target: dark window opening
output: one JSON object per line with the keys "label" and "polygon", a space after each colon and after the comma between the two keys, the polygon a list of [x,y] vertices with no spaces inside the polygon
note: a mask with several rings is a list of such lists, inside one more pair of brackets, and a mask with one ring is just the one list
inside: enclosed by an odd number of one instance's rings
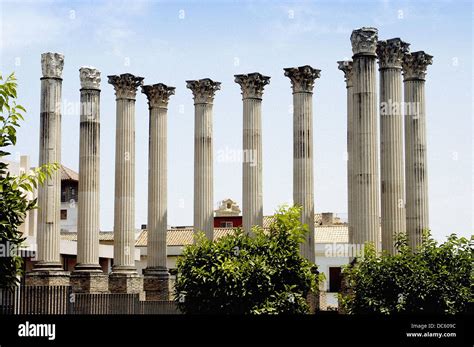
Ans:
{"label": "dark window opening", "polygon": [[341,279],[342,281],[341,272],[341,268],[339,267],[330,267],[329,270],[329,292],[339,292],[341,288]]}

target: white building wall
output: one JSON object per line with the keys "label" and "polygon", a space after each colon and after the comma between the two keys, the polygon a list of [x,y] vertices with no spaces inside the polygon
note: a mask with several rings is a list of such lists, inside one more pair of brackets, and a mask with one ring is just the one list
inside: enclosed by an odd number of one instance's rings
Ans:
{"label": "white building wall", "polygon": [[62,218],[60,222],[61,231],[76,232],[77,232],[77,202],[73,201],[69,202],[62,202],[61,205],[61,210],[67,210],[67,219],[63,220]]}

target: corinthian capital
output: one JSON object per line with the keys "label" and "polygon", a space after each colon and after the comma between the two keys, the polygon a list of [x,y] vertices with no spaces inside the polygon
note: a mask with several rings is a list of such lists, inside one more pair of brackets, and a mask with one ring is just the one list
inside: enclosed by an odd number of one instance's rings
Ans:
{"label": "corinthian capital", "polygon": [[320,77],[321,70],[315,69],[308,65],[290,68],[284,68],[285,76],[289,77],[292,83],[293,93],[303,92],[307,92],[312,93],[314,85],[315,80]]}
{"label": "corinthian capital", "polygon": [[402,64],[404,79],[407,80],[413,79],[424,80],[426,75],[427,66],[432,64],[433,56],[428,54],[423,51],[418,51],[410,54],[406,54],[403,59]]}
{"label": "corinthian capital", "polygon": [[409,51],[409,44],[403,41],[399,38],[394,38],[388,40],[378,41],[376,51],[379,61],[380,68],[401,68],[403,58]]}
{"label": "corinthian capital", "polygon": [[82,67],[79,69],[80,75],[80,80],[81,88],[84,89],[93,89],[100,90],[100,81],[101,83],[100,71],[95,68],[91,67]]}
{"label": "corinthian capital", "polygon": [[376,28],[368,27],[363,27],[355,30],[354,29],[351,35],[351,39],[352,49],[354,55],[359,54],[371,55],[375,55],[376,47],[378,36],[378,31]]}
{"label": "corinthian capital", "polygon": [[212,103],[214,99],[215,92],[220,89],[221,82],[216,82],[208,78],[197,80],[190,80],[186,81],[187,85],[187,88],[191,89],[194,97],[195,104],[202,103]]}
{"label": "corinthian capital", "polygon": [[263,75],[259,73],[252,73],[246,74],[234,75],[235,79],[235,82],[241,86],[242,94],[243,98],[256,98],[261,99],[263,94],[264,86],[270,83],[270,77]]}
{"label": "corinthian capital", "polygon": [[118,75],[112,75],[108,76],[108,83],[113,85],[115,90],[116,98],[119,99],[135,99],[138,86],[142,86],[144,77],[138,77],[133,75],[129,73]]}
{"label": "corinthian capital", "polygon": [[161,83],[151,85],[146,85],[141,87],[143,93],[147,96],[148,102],[150,108],[158,107],[162,107],[166,108],[168,104],[169,98],[170,96],[175,94],[175,87],[170,87]]}
{"label": "corinthian capital", "polygon": [[62,78],[62,74],[64,63],[64,54],[48,52],[42,54],[41,57],[42,73],[44,78]]}
{"label": "corinthian capital", "polygon": [[344,74],[345,79],[347,87],[349,87],[353,85],[353,62],[349,60],[347,61],[338,61],[338,69],[342,71]]}

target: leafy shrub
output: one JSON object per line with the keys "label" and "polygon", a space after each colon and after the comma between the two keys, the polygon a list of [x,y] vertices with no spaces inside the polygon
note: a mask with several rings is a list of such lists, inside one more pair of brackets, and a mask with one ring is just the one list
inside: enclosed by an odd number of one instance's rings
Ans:
{"label": "leafy shrub", "polygon": [[355,262],[344,269],[343,274],[348,290],[344,293],[340,294],[343,310],[349,314],[370,313],[421,313],[419,312],[453,314],[467,311],[472,304],[472,288],[474,281],[474,239],[459,238],[453,234],[449,236],[446,242],[440,245],[426,232],[423,237],[422,245],[414,252],[409,248],[406,236],[400,234],[396,242],[398,254],[392,255],[385,253],[377,256],[374,247],[367,243],[363,257],[357,258]]}
{"label": "leafy shrub", "polygon": [[284,208],[278,210],[268,232],[257,226],[252,229],[252,236],[236,228],[233,233],[225,236],[216,241],[207,240],[202,233],[197,235],[195,245],[187,246],[178,260],[178,276],[175,287],[175,296],[180,310],[185,313],[238,314],[251,314],[308,313],[306,297],[309,292],[316,289],[321,276],[317,274],[317,267],[299,255],[299,247],[308,228],[299,222],[300,208],[296,207]]}

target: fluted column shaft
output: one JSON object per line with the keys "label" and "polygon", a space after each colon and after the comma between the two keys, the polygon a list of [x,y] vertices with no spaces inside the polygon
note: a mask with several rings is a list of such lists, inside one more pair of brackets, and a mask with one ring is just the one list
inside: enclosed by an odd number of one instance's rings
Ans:
{"label": "fluted column shaft", "polygon": [[262,159],[261,116],[261,99],[247,98],[243,100],[243,142],[244,158],[246,153],[250,153],[247,158],[251,157],[254,161],[244,160],[243,165],[243,226],[245,231],[249,232],[253,226],[263,226],[263,204],[262,181]]}
{"label": "fluted column shaft", "polygon": [[314,216],[315,215],[314,200],[313,155],[313,111],[312,99],[314,83],[315,79],[320,77],[320,71],[309,66],[303,66],[296,68],[289,68],[285,69],[285,75],[291,79],[293,90],[293,203],[302,207],[300,220],[303,224],[307,225],[308,229],[305,242],[301,244],[300,250],[302,255],[311,262],[315,262]]}
{"label": "fluted column shaft", "polygon": [[132,251],[134,247],[135,231],[135,125],[134,116],[135,100],[127,99],[117,99],[116,114],[117,114],[116,123],[115,182],[114,235],[115,244],[114,253],[114,267],[126,266],[134,268],[134,256]]}
{"label": "fluted column shaft", "polygon": [[95,271],[102,271],[99,265],[100,197],[100,88],[100,72],[92,68],[80,68],[81,88],[80,140],[79,161],[78,213],[77,260],[76,270]]}
{"label": "fluted column shaft", "polygon": [[135,105],[136,89],[142,82],[143,78],[134,76],[130,74],[123,74],[119,76],[109,76],[109,83],[114,85],[116,93],[116,138],[115,161],[115,193],[114,216],[114,260],[113,273],[136,273],[134,258],[135,242],[135,118]]}
{"label": "fluted column shaft", "polygon": [[356,177],[354,193],[357,206],[357,214],[354,227],[354,240],[356,244],[373,243],[378,251],[380,249],[379,230],[379,191],[378,158],[377,107],[376,74],[376,57],[375,53],[377,38],[377,30],[373,28],[363,28],[353,31],[351,38],[353,49],[353,104],[354,138],[355,153],[354,158],[354,170]]}
{"label": "fluted column shaft", "polygon": [[406,192],[406,228],[410,246],[414,249],[421,244],[423,231],[429,230],[428,178],[427,168],[426,135],[425,94],[425,81],[426,69],[428,65],[432,64],[433,57],[421,51],[412,53],[405,56],[403,64],[404,82],[405,120],[405,149],[406,153],[405,164]]}
{"label": "fluted column shaft", "polygon": [[213,137],[212,112],[213,104],[203,103],[201,104],[195,104],[195,122],[194,153],[195,160],[194,173],[194,226],[195,230],[204,232],[207,238],[213,240]]}
{"label": "fluted column shaft", "polygon": [[392,254],[396,252],[394,242],[396,233],[406,233],[405,196],[403,140],[402,97],[401,63],[403,56],[408,50],[409,45],[397,38],[385,41],[379,41],[377,47],[377,54],[379,59],[380,81],[380,134],[381,188],[381,221],[382,249]]}
{"label": "fluted column shaft", "polygon": [[142,87],[142,92],[147,95],[149,106],[149,152],[148,185],[148,218],[147,271],[161,272],[167,275],[167,245],[166,241],[167,233],[167,124],[167,108],[169,96],[174,93],[175,88],[161,84],[150,85]]}
{"label": "fluted column shaft", "polygon": [[354,243],[354,237],[353,233],[354,223],[354,216],[357,206],[354,202],[354,182],[355,178],[354,171],[354,152],[355,148],[354,143],[353,99],[353,84],[352,61],[338,61],[339,69],[344,72],[346,82],[347,114],[347,186],[348,202],[347,206],[348,210],[348,237],[350,245]]}
{"label": "fluted column shaft", "polygon": [[220,83],[207,79],[192,81],[187,81],[187,87],[192,90],[194,96],[195,116],[194,155],[194,228],[195,232],[203,231],[208,239],[213,240],[214,231],[213,220],[214,215],[213,206],[213,127],[212,120],[213,100],[215,91],[220,89]]}
{"label": "fluted column shaft", "polygon": [[314,189],[313,156],[313,132],[312,109],[312,93],[303,92],[293,93],[293,103],[294,107],[293,122],[293,203],[302,207],[301,218],[302,223],[308,225],[309,233],[307,237],[307,241],[302,245],[302,254],[309,259],[314,259]]}
{"label": "fluted column shaft", "polygon": [[148,196],[148,231],[149,241],[148,248],[150,252],[147,262],[149,267],[162,267],[166,268],[166,244],[167,222],[167,147],[166,139],[167,139],[166,131],[167,125],[167,107],[156,107],[150,109],[149,148],[150,146],[149,159]]}
{"label": "fluted column shaft", "polygon": [[247,232],[251,232],[252,226],[263,226],[263,183],[262,173],[263,169],[262,158],[262,121],[261,117],[262,97],[264,86],[269,83],[270,77],[264,76],[258,73],[254,73],[246,75],[235,75],[235,81],[241,86],[243,101],[243,164],[242,168],[243,180],[243,207],[242,211],[243,219],[243,229]]}
{"label": "fluted column shaft", "polygon": [[[56,53],[45,53],[41,55],[43,76],[41,81],[40,130],[39,153],[39,165],[56,163],[61,164],[61,111],[62,73],[64,62],[64,55]],[[63,270],[60,261],[60,209],[61,177],[60,170],[55,170],[44,184],[38,186],[38,199],[37,258],[38,262],[35,266],[35,269]]]}

